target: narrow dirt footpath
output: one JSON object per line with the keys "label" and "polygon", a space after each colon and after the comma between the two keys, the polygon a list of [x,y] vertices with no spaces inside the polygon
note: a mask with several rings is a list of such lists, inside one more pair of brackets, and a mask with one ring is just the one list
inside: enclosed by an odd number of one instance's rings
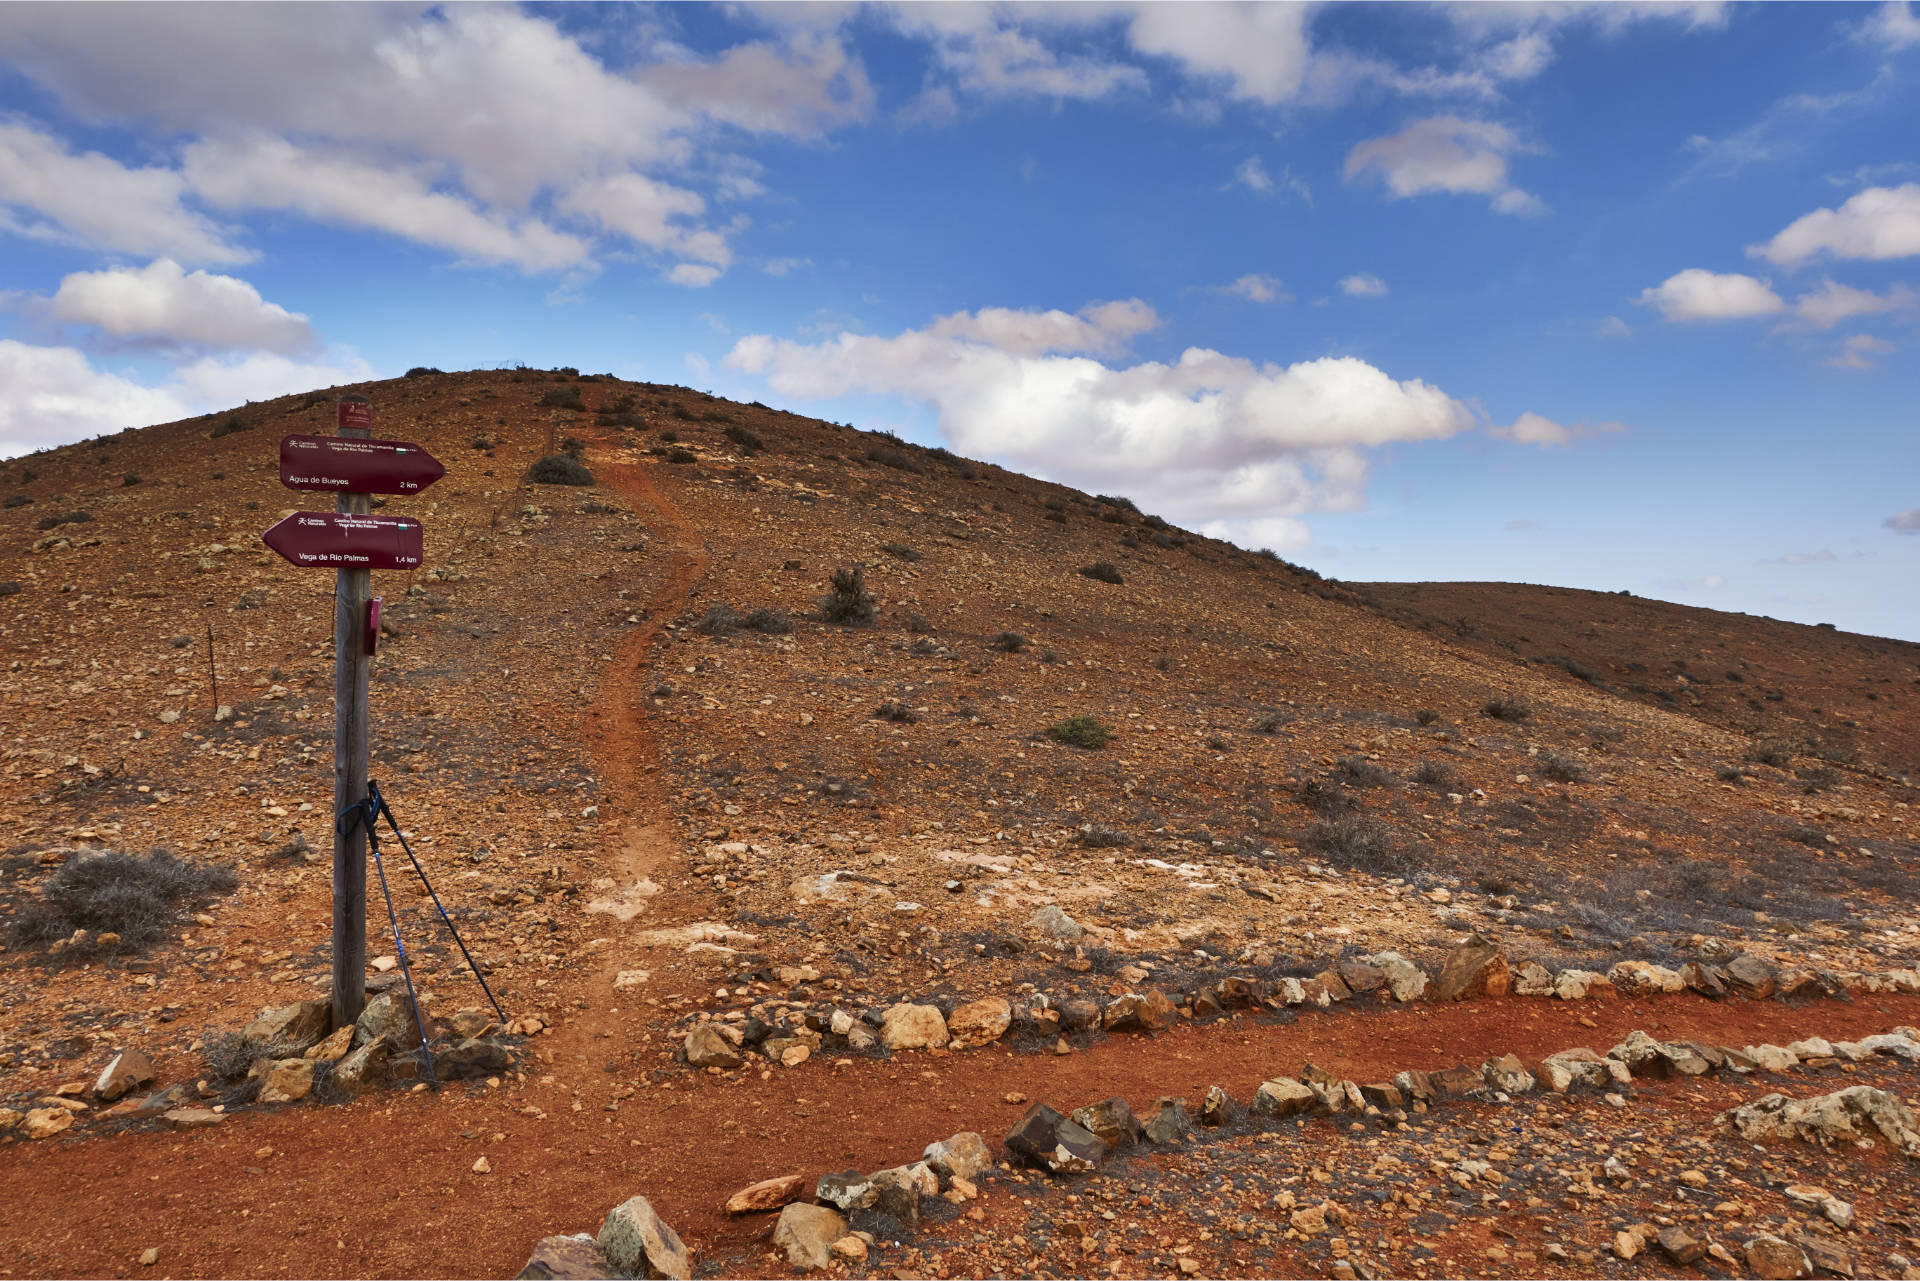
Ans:
{"label": "narrow dirt footpath", "polygon": [[[1067,1107],[1119,1093],[1142,1107],[1161,1094],[1197,1095],[1216,1082],[1244,1100],[1264,1076],[1297,1072],[1308,1061],[1360,1079],[1517,1052],[1527,1060],[1577,1044],[1604,1050],[1637,1026],[1660,1036],[1740,1044],[1814,1034],[1845,1038],[1920,1020],[1920,997],[1879,997],[1851,1004],[1713,1003],[1681,995],[1650,1003],[1574,1004],[1520,998],[1310,1014],[1292,1023],[1245,1021],[1178,1028],[1152,1041],[1120,1037],[1067,1056],[986,1050],[951,1055],[918,1053],[725,1079],[693,1074],[618,1104],[570,1109],[566,1081],[556,1087],[377,1097],[350,1107],[247,1112],[215,1130],[9,1145],[0,1151],[0,1276],[513,1276],[540,1235],[593,1229],[608,1207],[643,1192],[702,1256],[740,1255],[767,1220],[728,1221],[719,1206],[733,1190],[768,1174],[878,1168],[916,1157],[926,1142],[968,1128],[997,1139],[1020,1110],[1003,1099],[1014,1092]],[[1768,1087],[1803,1094],[1834,1088],[1828,1079],[1769,1078]],[[139,1269],[135,1258],[150,1245],[163,1251],[157,1269]],[[484,1155],[491,1173],[471,1168]]]}

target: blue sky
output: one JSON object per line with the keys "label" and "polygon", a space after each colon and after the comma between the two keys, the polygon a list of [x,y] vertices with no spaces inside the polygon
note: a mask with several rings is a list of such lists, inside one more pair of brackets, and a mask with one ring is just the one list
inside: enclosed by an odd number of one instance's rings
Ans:
{"label": "blue sky", "polygon": [[1353,579],[1509,579],[1602,588],[1920,640],[1920,294],[1920,16],[1907,5],[1616,5],[530,6],[0,5],[0,455],[415,366],[560,365],[682,384],[903,434],[1100,492],[1122,492],[1171,519]]}

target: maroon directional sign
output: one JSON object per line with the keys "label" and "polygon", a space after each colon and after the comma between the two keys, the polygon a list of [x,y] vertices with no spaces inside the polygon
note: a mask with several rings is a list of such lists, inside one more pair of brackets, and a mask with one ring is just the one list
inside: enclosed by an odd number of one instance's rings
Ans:
{"label": "maroon directional sign", "polygon": [[423,531],[420,522],[412,518],[295,511],[262,534],[265,544],[295,566],[344,569],[415,569],[423,562]]}
{"label": "maroon directional sign", "polygon": [[415,494],[446,474],[443,464],[412,442],[294,434],[283,437],[280,446],[280,480],[283,485],[295,489],[392,494]]}

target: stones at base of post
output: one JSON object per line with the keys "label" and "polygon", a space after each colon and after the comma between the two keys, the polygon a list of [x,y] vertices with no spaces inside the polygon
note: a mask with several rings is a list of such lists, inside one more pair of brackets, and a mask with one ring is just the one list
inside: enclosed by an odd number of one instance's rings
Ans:
{"label": "stones at base of post", "polygon": [[603,1222],[596,1239],[608,1263],[618,1275],[645,1278],[671,1278],[675,1281],[686,1281],[692,1274],[692,1256],[675,1231],[657,1215],[644,1196],[634,1196],[610,1211]]}
{"label": "stones at base of post", "polygon": [[[420,1025],[416,1020],[413,1002],[403,986],[380,994],[369,1000],[355,1024],[354,1042],[357,1046],[384,1037],[392,1045],[405,1048],[417,1046],[422,1038]],[[425,1031],[428,1040],[434,1035],[431,1017],[423,1014],[427,1024]]]}
{"label": "stones at base of post", "polygon": [[332,1029],[332,1013],[330,1000],[318,999],[265,1010],[242,1029],[244,1039],[277,1054],[301,1054],[324,1039]]}

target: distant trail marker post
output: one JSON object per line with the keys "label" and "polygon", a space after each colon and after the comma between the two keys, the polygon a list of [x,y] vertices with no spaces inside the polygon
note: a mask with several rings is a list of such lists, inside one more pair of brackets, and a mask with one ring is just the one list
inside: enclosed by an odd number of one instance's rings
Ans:
{"label": "distant trail marker post", "polygon": [[297,567],[335,568],[335,703],[332,998],[335,1026],[350,1025],[365,1004],[367,872],[367,821],[343,825],[338,818],[368,798],[369,676],[378,637],[379,601],[369,595],[372,569],[415,569],[423,559],[423,531],[418,520],[371,515],[371,493],[416,494],[444,475],[444,467],[413,442],[371,440],[372,404],[365,397],[349,395],[338,399],[338,436],[288,435],[280,444],[280,479],[288,488],[335,492],[336,513],[294,512],[263,533],[265,544]]}

